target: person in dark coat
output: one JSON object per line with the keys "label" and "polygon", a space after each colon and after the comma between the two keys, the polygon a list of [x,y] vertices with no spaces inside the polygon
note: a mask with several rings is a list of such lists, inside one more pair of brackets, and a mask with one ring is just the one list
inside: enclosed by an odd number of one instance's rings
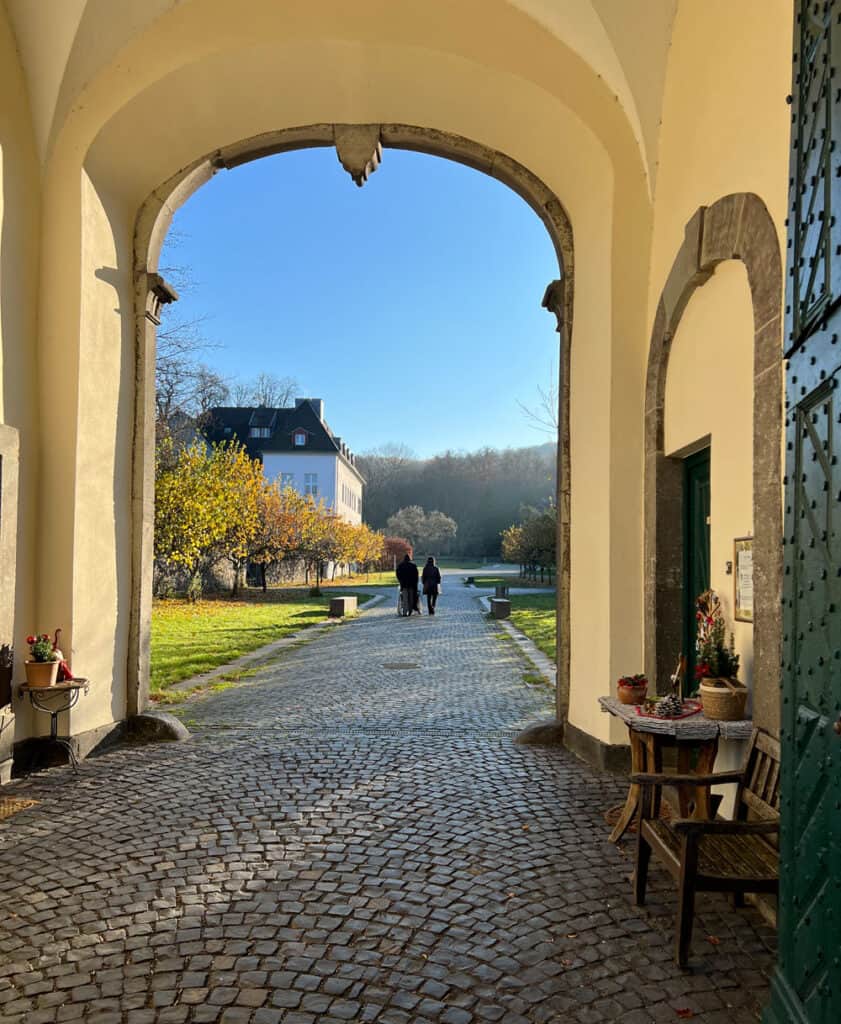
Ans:
{"label": "person in dark coat", "polygon": [[436,565],[434,559],[431,555],[427,560],[422,573],[422,581],[423,591],[426,597],[427,601],[429,615],[434,615],[435,613],[441,580],[441,574],[439,569]]}
{"label": "person in dark coat", "polygon": [[416,564],[413,563],[408,553],[404,557],[403,561],[397,566],[396,573],[401,589],[409,592],[409,607],[414,611],[421,615],[418,598],[418,590],[419,572]]}

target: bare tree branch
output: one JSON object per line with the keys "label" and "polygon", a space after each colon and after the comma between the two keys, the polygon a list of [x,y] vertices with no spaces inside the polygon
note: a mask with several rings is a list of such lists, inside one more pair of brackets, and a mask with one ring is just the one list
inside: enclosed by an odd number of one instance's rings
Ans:
{"label": "bare tree branch", "polygon": [[553,362],[549,371],[550,385],[545,388],[538,384],[537,391],[538,398],[535,406],[530,407],[522,402],[517,403],[532,428],[557,438],[559,423],[559,399],[557,375]]}

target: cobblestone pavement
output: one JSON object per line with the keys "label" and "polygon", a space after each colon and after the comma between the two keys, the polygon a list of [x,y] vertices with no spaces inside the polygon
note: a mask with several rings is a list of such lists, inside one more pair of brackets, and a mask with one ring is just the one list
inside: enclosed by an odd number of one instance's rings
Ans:
{"label": "cobblestone pavement", "polygon": [[620,781],[592,771],[561,750],[517,747],[512,733],[545,710],[544,692],[525,685],[519,655],[478,613],[474,595],[447,578],[438,617],[397,620],[390,597],[381,607],[287,654],[240,687],[185,706],[194,736],[187,744],[123,748],[84,763],[79,779],[62,767],[19,782],[6,790],[41,802],[0,824],[0,1021],[7,1022],[307,1024],[311,1022],[376,1021],[380,1024],[671,1021],[691,1016],[708,1023],[753,1021],[766,992],[774,937],[753,910],[733,912],[723,900],[702,896],[691,973],[680,972],[671,961],[674,897],[664,875],[654,868],[648,912],[634,909],[629,895],[630,854],[609,845],[602,811],[622,798]]}

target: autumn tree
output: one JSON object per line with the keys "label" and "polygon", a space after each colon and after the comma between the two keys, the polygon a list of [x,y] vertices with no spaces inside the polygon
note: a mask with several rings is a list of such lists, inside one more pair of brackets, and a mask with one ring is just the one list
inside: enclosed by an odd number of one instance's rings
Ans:
{"label": "autumn tree", "polygon": [[420,505],[411,505],[400,509],[387,519],[386,528],[390,534],[403,536],[409,540],[413,547],[417,546],[421,537],[424,533],[426,520],[426,513]]}
{"label": "autumn tree", "polygon": [[390,533],[406,537],[412,543],[413,549],[422,546],[429,548],[438,546],[455,537],[458,529],[456,521],[438,510],[434,510],[428,513],[419,505],[412,505],[401,509],[389,518],[386,525]]}
{"label": "autumn tree", "polygon": [[522,570],[526,560],[524,552],[523,539],[523,528],[518,524],[512,524],[501,532],[501,551],[502,557],[505,562],[518,564]]}
{"label": "autumn tree", "polygon": [[353,544],[353,550],[352,561],[356,563],[358,568],[364,569],[367,573],[372,565],[380,564],[384,553],[385,539],[381,534],[371,529],[364,523],[352,528]]}
{"label": "autumn tree", "polygon": [[306,496],[301,511],[297,533],[296,545],[296,553],[304,563],[307,581],[311,582],[312,575],[315,574],[314,589],[317,593],[320,589],[322,567],[324,552],[330,544],[328,534],[330,527],[328,511],[322,500],[316,503],[312,496]]}
{"label": "autumn tree", "polygon": [[288,487],[282,490],[276,482],[264,486],[261,496],[261,509],[260,524],[247,560],[258,567],[263,591],[267,591],[267,574],[269,569],[294,556],[299,548],[300,523],[306,514],[306,501],[294,488]]}
{"label": "autumn tree", "polygon": [[390,568],[396,566],[407,554],[412,558],[413,550],[411,543],[407,538],[395,536],[386,536],[383,540],[383,549],[381,565],[385,568]]}
{"label": "autumn tree", "polygon": [[206,487],[208,473],[207,456],[202,446],[194,445],[175,454],[172,439],[166,438],[156,447],[156,491],[154,548],[157,580],[162,579],[165,569],[171,566],[184,570],[192,582],[197,578],[213,545],[221,538],[222,530],[220,511],[215,505]]}
{"label": "autumn tree", "polygon": [[547,572],[550,578],[556,562],[557,528],[557,509],[550,505],[542,509],[528,508],[523,509],[523,517],[520,523],[512,525],[502,531],[501,538],[502,553],[505,560],[518,563],[521,568],[521,574],[537,578],[538,572],[542,581]]}

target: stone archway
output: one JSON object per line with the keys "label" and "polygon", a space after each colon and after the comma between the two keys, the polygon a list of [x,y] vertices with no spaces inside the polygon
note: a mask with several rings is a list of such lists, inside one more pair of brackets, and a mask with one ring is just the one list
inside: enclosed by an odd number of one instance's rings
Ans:
{"label": "stone archway", "polygon": [[560,337],[557,490],[556,499],[559,519],[557,569],[557,661],[556,721],[562,727],[566,720],[569,703],[570,635],[570,457],[569,380],[574,288],[574,254],[572,226],[560,199],[537,177],[512,157],[455,134],[434,129],[393,123],[370,125],[318,124],[274,131],[227,146],[205,155],[158,187],[141,205],[135,226],[133,259],[136,327],[135,408],[132,483],[132,597],[127,678],[127,715],[138,714],[148,702],[149,670],[149,624],[151,615],[154,507],[154,402],[156,333],[161,306],[178,298],[157,272],[160,251],[176,210],[217,172],[270,155],[307,148],[335,146],[340,160],[357,185],[362,186],[379,165],[383,147],[416,151],[458,162],[500,180],[522,197],[542,220],[556,249],[560,277],[545,288],[542,305],[555,316]]}
{"label": "stone archway", "polygon": [[779,236],[763,200],[751,193],[736,193],[721,198],[709,207],[700,207],[686,226],[684,241],[676,256],[659,301],[650,342],[645,395],[645,486],[644,505],[645,635],[646,669],[653,679],[668,679],[676,651],[681,649],[682,535],[682,465],[664,453],[664,412],[666,380],[671,344],[691,295],[708,280],[720,262],[739,259],[746,267],[753,308],[754,340],[753,391],[754,651],[754,718],[775,732],[779,724],[778,691],[781,645],[782,514],[781,489],[782,378],[781,369],[782,269]]}

